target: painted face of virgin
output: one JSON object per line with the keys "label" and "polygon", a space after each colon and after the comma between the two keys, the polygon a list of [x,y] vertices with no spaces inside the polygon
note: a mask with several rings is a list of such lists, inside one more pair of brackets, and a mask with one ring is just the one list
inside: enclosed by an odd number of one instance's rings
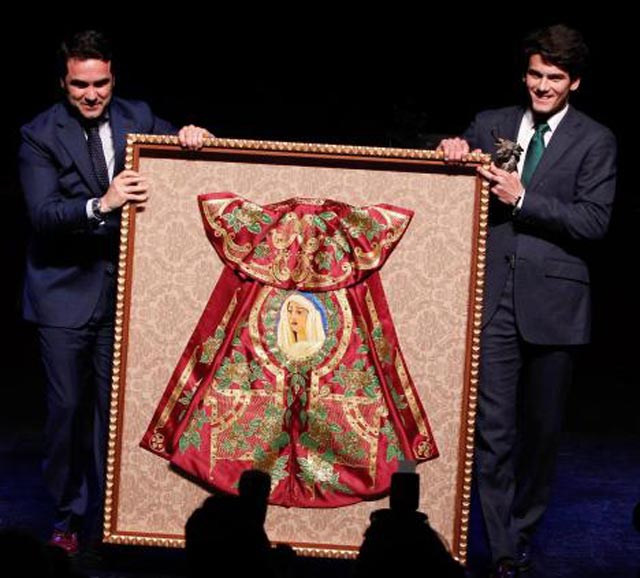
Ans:
{"label": "painted face of virgin", "polygon": [[300,341],[306,339],[306,326],[308,314],[308,310],[295,302],[290,302],[287,306],[288,320],[290,326],[296,337],[296,341]]}
{"label": "painted face of virgin", "polygon": [[537,117],[548,118],[565,107],[571,92],[577,90],[580,84],[580,78],[571,79],[568,73],[560,68],[543,60],[539,54],[535,54],[530,57],[528,67],[524,79],[529,95],[532,110]]}
{"label": "painted face of virgin", "polygon": [[94,59],[81,60],[73,58],[67,61],[67,74],[61,81],[61,85],[66,94],[68,102],[78,111],[81,116],[87,119],[96,119],[102,116],[112,97],[115,80],[111,70],[111,62]]}

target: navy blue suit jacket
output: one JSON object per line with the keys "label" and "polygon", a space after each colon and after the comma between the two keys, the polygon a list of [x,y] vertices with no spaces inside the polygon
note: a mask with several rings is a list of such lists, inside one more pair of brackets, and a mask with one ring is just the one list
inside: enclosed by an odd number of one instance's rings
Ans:
{"label": "navy blue suit jacket", "polygon": [[[105,225],[99,226],[89,220],[86,213],[87,199],[103,195],[92,170],[84,133],[80,122],[61,101],[21,128],[22,138],[19,154],[20,178],[25,197],[31,229],[27,258],[23,299],[23,314],[26,319],[42,325],[73,328],[80,327],[89,320],[99,299],[105,276],[114,274],[117,262],[118,236],[120,211],[109,214]],[[113,98],[108,110],[115,151],[115,175],[124,169],[126,133],[175,134],[176,130],[171,124],[153,115],[147,103]]]}
{"label": "navy blue suit jacket", "polygon": [[[523,338],[530,343],[548,345],[576,345],[588,342],[590,334],[590,279],[586,261],[591,243],[605,236],[610,218],[615,191],[616,173],[616,141],[611,132],[571,106],[555,132],[527,188],[521,210],[514,216],[511,208],[492,197],[490,210],[484,316],[484,323],[488,322],[494,313],[509,270],[511,255],[515,260],[514,295],[517,324]],[[494,135],[516,141],[524,109],[516,107],[481,112],[463,135],[471,146],[491,153],[495,152]]]}

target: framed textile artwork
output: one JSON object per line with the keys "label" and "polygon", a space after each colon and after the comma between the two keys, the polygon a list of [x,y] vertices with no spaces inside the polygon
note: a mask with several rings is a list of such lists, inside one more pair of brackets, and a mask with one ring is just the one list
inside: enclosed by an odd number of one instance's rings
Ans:
{"label": "framed textile artwork", "polygon": [[458,560],[466,558],[488,192],[474,169],[489,158],[479,154],[458,165],[446,165],[435,151],[211,139],[199,153],[182,151],[174,137],[129,135],[127,165],[151,177],[151,198],[143,209],[123,211],[104,533],[107,543],[171,546],[184,544],[184,523],[212,489],[234,492],[240,472],[252,466],[270,472],[272,483],[266,530],[272,542],[287,542],[305,556],[354,557],[373,510],[388,507],[388,481],[402,459],[415,461],[420,478],[420,506]]}

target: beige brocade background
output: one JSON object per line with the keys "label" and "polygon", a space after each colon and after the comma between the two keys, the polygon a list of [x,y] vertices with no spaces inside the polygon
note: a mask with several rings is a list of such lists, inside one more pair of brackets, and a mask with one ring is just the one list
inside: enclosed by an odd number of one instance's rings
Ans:
{"label": "beige brocade background", "polygon": [[[122,412],[122,448],[120,466],[116,474],[118,493],[117,523],[113,529],[120,533],[183,537],[184,522],[206,496],[205,491],[170,470],[168,463],[137,446],[221,271],[221,262],[205,237],[195,197],[200,193],[230,191],[262,204],[299,196],[332,198],[358,205],[384,202],[415,210],[415,216],[405,236],[381,273],[404,355],[429,417],[442,457],[421,465],[421,510],[427,513],[433,526],[451,543],[454,533],[463,387],[473,222],[475,177],[365,170],[140,158],[140,170],[152,178],[152,193],[147,209],[137,214],[124,408]],[[271,540],[352,548],[359,547],[371,511],[389,505],[386,500],[336,509],[288,509],[270,506],[266,529]]]}

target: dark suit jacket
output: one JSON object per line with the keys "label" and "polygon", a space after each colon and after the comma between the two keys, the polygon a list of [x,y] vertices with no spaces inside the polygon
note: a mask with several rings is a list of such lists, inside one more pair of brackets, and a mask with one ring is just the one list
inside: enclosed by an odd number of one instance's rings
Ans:
{"label": "dark suit jacket", "polygon": [[[99,226],[89,220],[86,214],[87,200],[102,195],[92,169],[84,134],[79,121],[61,101],[21,128],[22,138],[19,154],[20,176],[32,231],[28,248],[23,301],[23,312],[25,319],[44,325],[73,328],[81,326],[89,320],[99,299],[105,276],[114,274],[117,262],[119,211],[109,214],[105,225]],[[176,130],[171,124],[153,115],[147,103],[113,98],[109,108],[109,116],[115,148],[115,175],[124,169],[126,133],[175,134]]]}
{"label": "dark suit jacket", "polygon": [[[511,256],[515,257],[514,295],[517,325],[524,339],[530,343],[549,345],[574,345],[588,342],[590,331],[590,280],[586,260],[591,243],[605,236],[610,218],[615,191],[616,169],[616,143],[612,132],[570,106],[554,134],[528,186],[521,210],[514,216],[511,208],[492,197],[490,209],[484,320],[486,324],[494,313],[509,270]],[[493,153],[495,149],[493,134],[516,141],[524,109],[516,107],[481,112],[463,135],[472,147]]]}

